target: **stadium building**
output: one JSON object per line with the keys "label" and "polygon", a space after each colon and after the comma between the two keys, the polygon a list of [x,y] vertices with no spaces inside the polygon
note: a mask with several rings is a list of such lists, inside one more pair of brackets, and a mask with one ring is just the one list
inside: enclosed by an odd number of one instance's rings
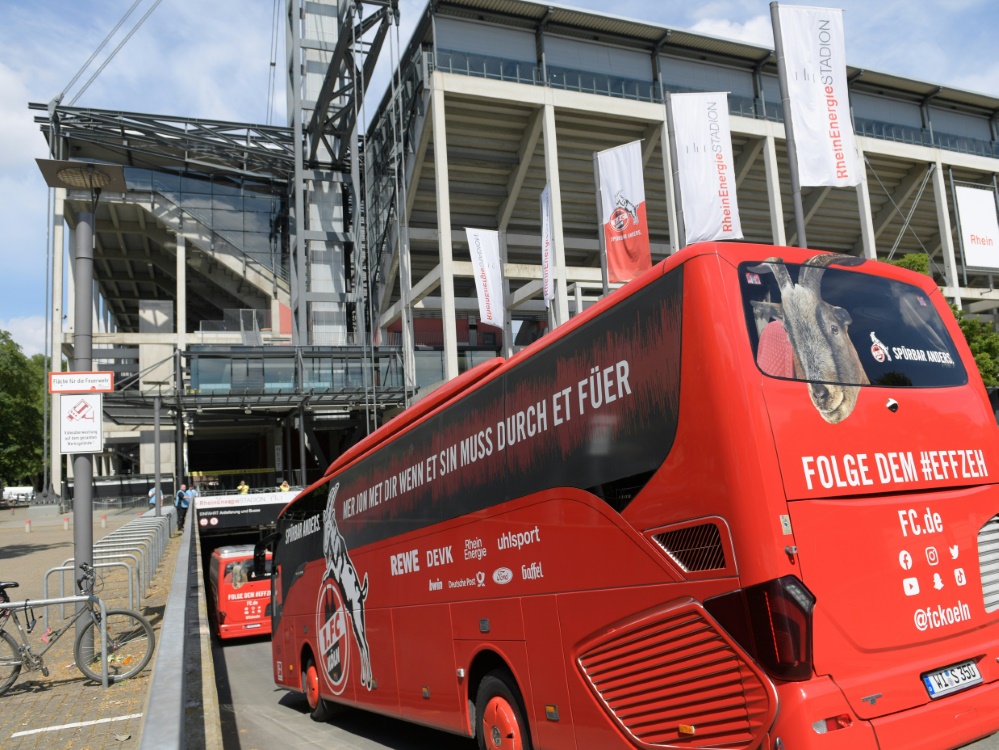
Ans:
{"label": "stadium building", "polygon": [[[98,495],[125,491],[129,476],[153,474],[156,442],[165,476],[184,475],[208,487],[314,481],[337,454],[405,405],[484,359],[508,355],[599,299],[603,292],[593,152],[640,140],[653,262],[679,249],[665,101],[667,92],[728,91],[738,206],[746,241],[797,244],[775,51],[649,23],[525,0],[435,0],[424,9],[407,48],[398,45],[395,1],[287,0],[287,128],[33,104],[54,158],[123,166],[126,189],[94,198],[88,190],[54,190],[52,348],[73,360],[73,249],[80,216],[95,212],[94,370],[114,370],[117,390],[105,398],[106,451],[96,463]],[[964,265],[955,207],[954,188],[969,184],[995,192],[999,160],[999,98],[847,66],[851,110],[866,179],[856,188],[803,188],[801,200],[809,247],[882,260],[922,253],[937,284],[967,314],[991,316],[999,302],[990,274]],[[503,331],[481,324],[465,227],[499,231],[507,325]],[[547,184],[551,192],[556,295],[549,306],[542,297],[540,194]],[[379,54],[390,55],[396,73],[381,102],[364,101],[365,84]],[[65,477],[53,443],[51,483],[58,492]],[[163,412],[159,441],[153,426],[158,403]],[[374,113],[365,132],[360,125],[364,108]]]}

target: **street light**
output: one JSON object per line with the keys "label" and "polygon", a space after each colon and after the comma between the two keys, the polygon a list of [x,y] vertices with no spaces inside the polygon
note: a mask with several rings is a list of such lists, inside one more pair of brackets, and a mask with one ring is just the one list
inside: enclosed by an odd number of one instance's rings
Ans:
{"label": "street light", "polygon": [[[94,164],[82,162],[36,159],[48,187],[90,190],[91,199],[90,211],[81,211],[78,215],[74,285],[75,298],[74,357],[72,369],[75,373],[92,371],[93,267],[95,239],[94,228],[97,203],[102,190],[108,189],[114,192],[125,192],[127,188],[122,167],[117,165]],[[82,563],[93,564],[93,463],[91,454],[74,454],[73,461],[74,485],[74,559],[77,570]],[[82,632],[85,624],[82,619],[77,622],[77,631]],[[53,352],[53,360],[59,355]]]}

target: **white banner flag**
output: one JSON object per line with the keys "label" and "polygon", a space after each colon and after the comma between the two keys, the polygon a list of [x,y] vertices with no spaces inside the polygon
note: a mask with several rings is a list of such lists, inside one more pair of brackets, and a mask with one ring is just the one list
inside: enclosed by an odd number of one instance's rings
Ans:
{"label": "white banner flag", "polygon": [[646,204],[640,140],[597,153],[596,158],[598,169],[603,231],[606,251],[609,281],[613,283],[629,281],[651,267],[650,241],[646,216]]}
{"label": "white banner flag", "polygon": [[863,179],[862,167],[858,156],[850,113],[847,88],[842,10],[836,9],[788,6],[780,5],[778,9],[799,174],[801,186],[857,186]]}
{"label": "white banner flag", "polygon": [[552,229],[550,184],[546,183],[540,198],[542,237],[542,267],[544,299],[546,303],[555,297],[555,285],[553,269],[553,246]]}
{"label": "white banner flag", "polygon": [[993,190],[962,186],[954,187],[965,260],[968,267],[988,269],[999,269],[999,222]]}
{"label": "white banner flag", "polygon": [[499,235],[497,231],[466,228],[466,233],[469,244],[471,258],[475,272],[475,282],[479,304],[480,318],[482,322],[500,328],[504,327],[504,311],[503,280],[499,254]]}
{"label": "white banner flag", "polygon": [[737,203],[728,106],[726,92],[675,94],[670,95],[677,155],[677,162],[686,244],[719,239],[739,239],[743,237]]}

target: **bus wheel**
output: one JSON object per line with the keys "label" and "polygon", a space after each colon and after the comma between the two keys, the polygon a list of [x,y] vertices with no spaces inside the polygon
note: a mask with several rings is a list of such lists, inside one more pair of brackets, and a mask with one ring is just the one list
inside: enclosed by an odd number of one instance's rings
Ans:
{"label": "bus wheel", "polygon": [[335,713],[334,706],[322,698],[320,694],[318,670],[313,659],[309,658],[303,671],[303,687],[310,710],[310,716],[314,721],[321,722],[328,721]]}
{"label": "bus wheel", "polygon": [[477,734],[479,750],[531,750],[529,729],[522,710],[520,697],[511,675],[505,670],[495,670],[484,677],[479,687],[476,700]]}

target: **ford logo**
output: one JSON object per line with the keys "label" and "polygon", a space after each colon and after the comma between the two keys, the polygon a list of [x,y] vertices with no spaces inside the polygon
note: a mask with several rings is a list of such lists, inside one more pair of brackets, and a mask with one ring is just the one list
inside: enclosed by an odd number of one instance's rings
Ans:
{"label": "ford logo", "polygon": [[494,570],[492,577],[495,583],[500,584],[508,584],[513,578],[513,572],[508,568],[502,567]]}

